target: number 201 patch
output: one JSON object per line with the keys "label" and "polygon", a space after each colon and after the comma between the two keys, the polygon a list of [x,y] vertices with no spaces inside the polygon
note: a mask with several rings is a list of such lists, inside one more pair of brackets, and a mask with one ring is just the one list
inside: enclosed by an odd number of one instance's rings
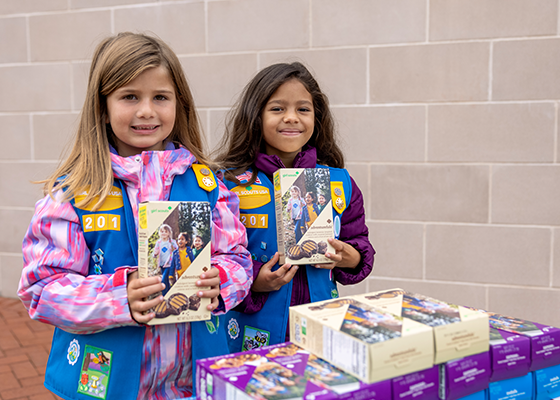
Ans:
{"label": "number 201 patch", "polygon": [[268,214],[241,214],[240,217],[241,221],[246,228],[268,228]]}
{"label": "number 201 patch", "polygon": [[84,232],[111,230],[120,231],[121,227],[120,219],[120,215],[108,214],[91,214],[83,216],[83,228]]}

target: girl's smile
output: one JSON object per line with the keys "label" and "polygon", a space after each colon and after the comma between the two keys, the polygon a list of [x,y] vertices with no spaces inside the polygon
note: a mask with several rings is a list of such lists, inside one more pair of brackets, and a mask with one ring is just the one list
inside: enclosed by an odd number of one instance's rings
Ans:
{"label": "girl's smile", "polygon": [[201,238],[199,237],[195,237],[194,242],[194,247],[198,250],[200,250],[202,248],[203,244],[203,242]]}
{"label": "girl's smile", "polygon": [[177,239],[177,243],[179,248],[184,249],[186,246],[186,240],[183,235],[180,235]]}
{"label": "girl's smile", "polygon": [[313,134],[315,117],[312,96],[298,79],[291,79],[280,86],[269,99],[262,113],[262,130],[267,154],[276,155],[281,159],[286,167],[290,168],[296,155],[309,140]]}
{"label": "girl's smile", "polygon": [[116,145],[119,155],[126,157],[150,150],[163,150],[165,141],[172,131],[175,122],[176,108],[176,95],[173,83],[166,68],[161,66],[147,69],[126,85],[119,88],[107,96],[107,110],[108,114],[107,121],[111,126],[112,130],[116,137]]}

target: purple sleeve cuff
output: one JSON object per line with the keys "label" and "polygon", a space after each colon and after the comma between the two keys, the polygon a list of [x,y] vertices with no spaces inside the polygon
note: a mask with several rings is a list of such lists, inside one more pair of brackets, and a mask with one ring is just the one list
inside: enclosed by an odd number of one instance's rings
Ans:
{"label": "purple sleeve cuff", "polygon": [[[241,312],[247,314],[253,314],[261,310],[266,302],[268,298],[268,292],[255,292],[250,290],[248,294],[243,301],[234,308],[235,311]],[[253,263],[253,283],[256,278],[263,264],[264,263],[254,260]]]}
{"label": "purple sleeve cuff", "polygon": [[369,233],[368,228],[365,222],[365,216],[363,204],[363,196],[355,182],[351,177],[352,189],[352,193],[349,205],[343,214],[341,221],[341,230],[339,238],[342,241],[354,247],[361,254],[361,259],[358,265],[354,269],[343,268],[334,268],[333,272],[336,281],[343,285],[349,285],[356,284],[364,280],[371,272],[373,268],[375,250],[373,248],[368,237]]}

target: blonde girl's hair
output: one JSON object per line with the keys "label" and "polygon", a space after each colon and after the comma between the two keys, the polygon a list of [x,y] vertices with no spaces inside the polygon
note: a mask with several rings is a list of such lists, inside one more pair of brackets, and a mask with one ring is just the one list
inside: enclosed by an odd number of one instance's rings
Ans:
{"label": "blonde girl's hair", "polygon": [[86,96],[72,148],[68,157],[44,183],[44,192],[52,196],[55,190],[64,190],[63,201],[67,201],[87,189],[87,195],[82,200],[75,202],[77,207],[89,206],[95,211],[101,206],[113,187],[113,177],[109,145],[116,147],[115,136],[107,122],[107,97],[117,89],[127,84],[149,68],[163,67],[167,70],[176,90],[177,107],[174,127],[166,141],[185,146],[201,163],[209,164],[203,152],[204,144],[192,95],[178,58],[168,45],[156,37],[128,32],[123,32],[103,40],[97,47],[94,53],[89,74]]}
{"label": "blonde girl's hair", "polygon": [[171,227],[167,224],[161,224],[158,230],[160,233],[162,230],[166,230],[168,231],[170,235],[170,239],[172,239],[173,232]]}

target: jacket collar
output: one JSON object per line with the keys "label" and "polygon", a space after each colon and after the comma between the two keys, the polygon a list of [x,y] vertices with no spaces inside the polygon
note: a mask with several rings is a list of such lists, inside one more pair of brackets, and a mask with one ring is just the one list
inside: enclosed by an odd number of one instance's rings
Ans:
{"label": "jacket collar", "polygon": [[[285,166],[279,157],[275,155],[269,155],[259,152],[256,157],[254,165],[259,170],[263,172],[268,176],[272,176],[277,169],[282,168],[286,168]],[[296,156],[293,163],[293,168],[316,168],[317,156],[316,149],[309,145],[305,145],[302,149]]]}

